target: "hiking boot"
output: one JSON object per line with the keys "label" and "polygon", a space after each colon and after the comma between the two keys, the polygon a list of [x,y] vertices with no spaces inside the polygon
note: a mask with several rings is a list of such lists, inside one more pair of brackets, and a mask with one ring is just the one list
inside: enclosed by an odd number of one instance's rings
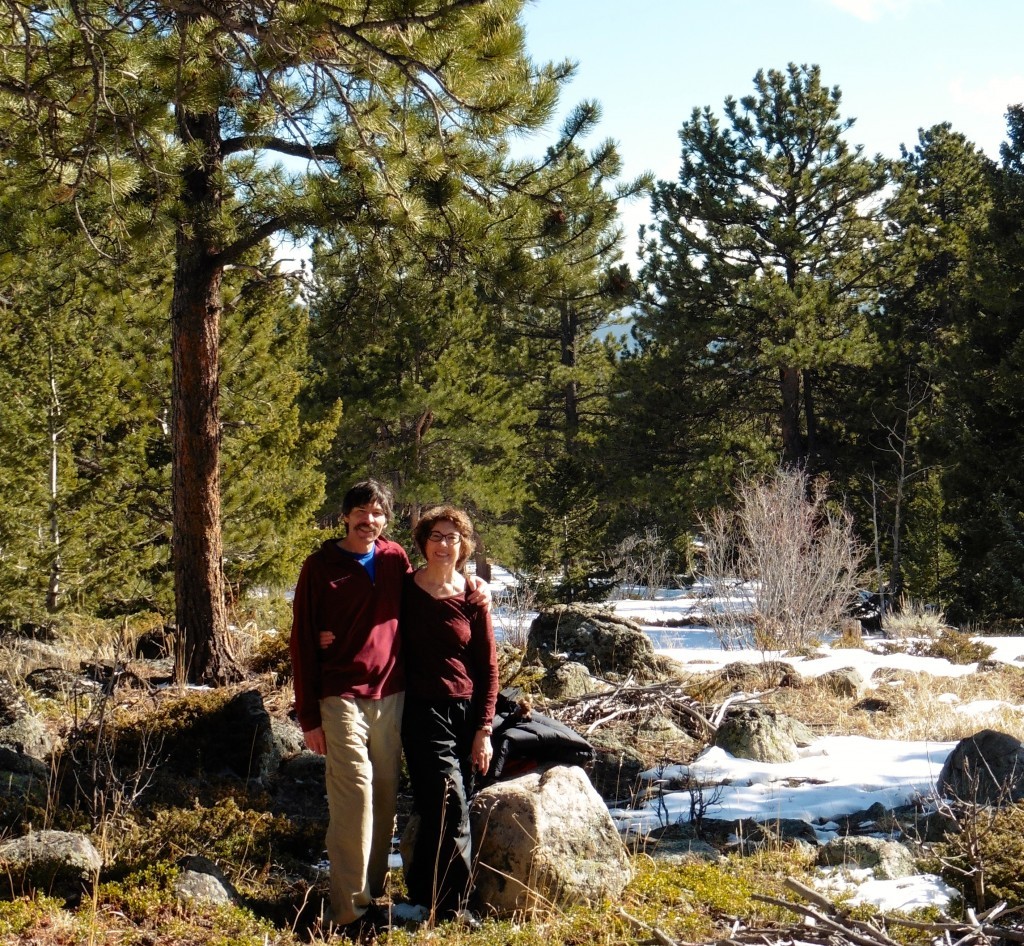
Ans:
{"label": "hiking boot", "polygon": [[334,931],[337,936],[358,943],[370,943],[376,940],[378,934],[390,928],[390,919],[387,908],[371,904],[363,915],[345,925],[337,927]]}

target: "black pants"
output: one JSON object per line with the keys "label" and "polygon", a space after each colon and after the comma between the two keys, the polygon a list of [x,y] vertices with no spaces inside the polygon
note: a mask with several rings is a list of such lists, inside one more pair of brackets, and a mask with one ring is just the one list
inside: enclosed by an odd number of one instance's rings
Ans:
{"label": "black pants", "polygon": [[421,817],[411,864],[405,865],[404,872],[410,901],[434,909],[439,917],[449,916],[461,908],[469,894],[472,866],[468,800],[474,790],[470,755],[476,727],[471,702],[467,700],[428,701],[417,700],[407,695],[402,724],[402,741],[410,777],[415,811]]}

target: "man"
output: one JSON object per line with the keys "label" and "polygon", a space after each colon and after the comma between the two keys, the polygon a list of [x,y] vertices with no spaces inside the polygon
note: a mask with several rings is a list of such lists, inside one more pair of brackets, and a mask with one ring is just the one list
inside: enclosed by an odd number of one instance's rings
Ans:
{"label": "man", "polygon": [[[334,924],[357,931],[361,924],[380,920],[372,900],[384,893],[394,823],[401,756],[401,722],[404,699],[404,676],[401,660],[398,622],[403,580],[411,565],[403,547],[382,537],[392,513],[392,497],[386,486],[370,479],[352,486],[341,504],[346,537],[326,541],[302,566],[294,596],[291,646],[296,712],[308,749],[326,757],[326,783],[329,811],[326,845],[330,863],[331,912]],[[489,605],[490,597],[483,582],[477,582],[473,603]]]}

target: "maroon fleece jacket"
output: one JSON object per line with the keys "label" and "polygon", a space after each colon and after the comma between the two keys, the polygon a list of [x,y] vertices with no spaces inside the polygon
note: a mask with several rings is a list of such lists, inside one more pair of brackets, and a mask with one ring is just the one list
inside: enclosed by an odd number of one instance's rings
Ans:
{"label": "maroon fleece jacket", "polygon": [[[327,541],[303,563],[294,596],[292,633],[290,644],[294,681],[296,716],[304,732],[321,726],[320,699],[329,696],[378,699],[404,690],[398,620],[404,575],[410,570],[409,558],[399,544],[379,538],[375,544],[375,577],[373,581],[364,567],[338,547],[336,539]],[[333,631],[335,641],[325,650],[319,646],[320,631]]]}

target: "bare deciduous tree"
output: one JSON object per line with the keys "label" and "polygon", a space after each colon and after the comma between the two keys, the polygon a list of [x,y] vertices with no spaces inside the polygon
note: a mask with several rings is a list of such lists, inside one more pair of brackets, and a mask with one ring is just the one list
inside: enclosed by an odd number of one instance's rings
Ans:
{"label": "bare deciduous tree", "polygon": [[653,600],[659,589],[666,587],[672,579],[672,553],[655,528],[648,528],[643,535],[636,534],[625,537],[614,549],[604,554],[607,568],[614,573],[616,583],[626,596]]}
{"label": "bare deciduous tree", "polygon": [[708,611],[708,621],[725,647],[755,647],[762,650],[804,648],[834,626],[853,597],[864,552],[854,534],[850,515],[827,500],[823,481],[813,481],[801,470],[781,470],[770,479],[750,482],[739,488],[735,512],[719,508],[704,525],[704,544],[700,568],[713,596],[723,602]]}

